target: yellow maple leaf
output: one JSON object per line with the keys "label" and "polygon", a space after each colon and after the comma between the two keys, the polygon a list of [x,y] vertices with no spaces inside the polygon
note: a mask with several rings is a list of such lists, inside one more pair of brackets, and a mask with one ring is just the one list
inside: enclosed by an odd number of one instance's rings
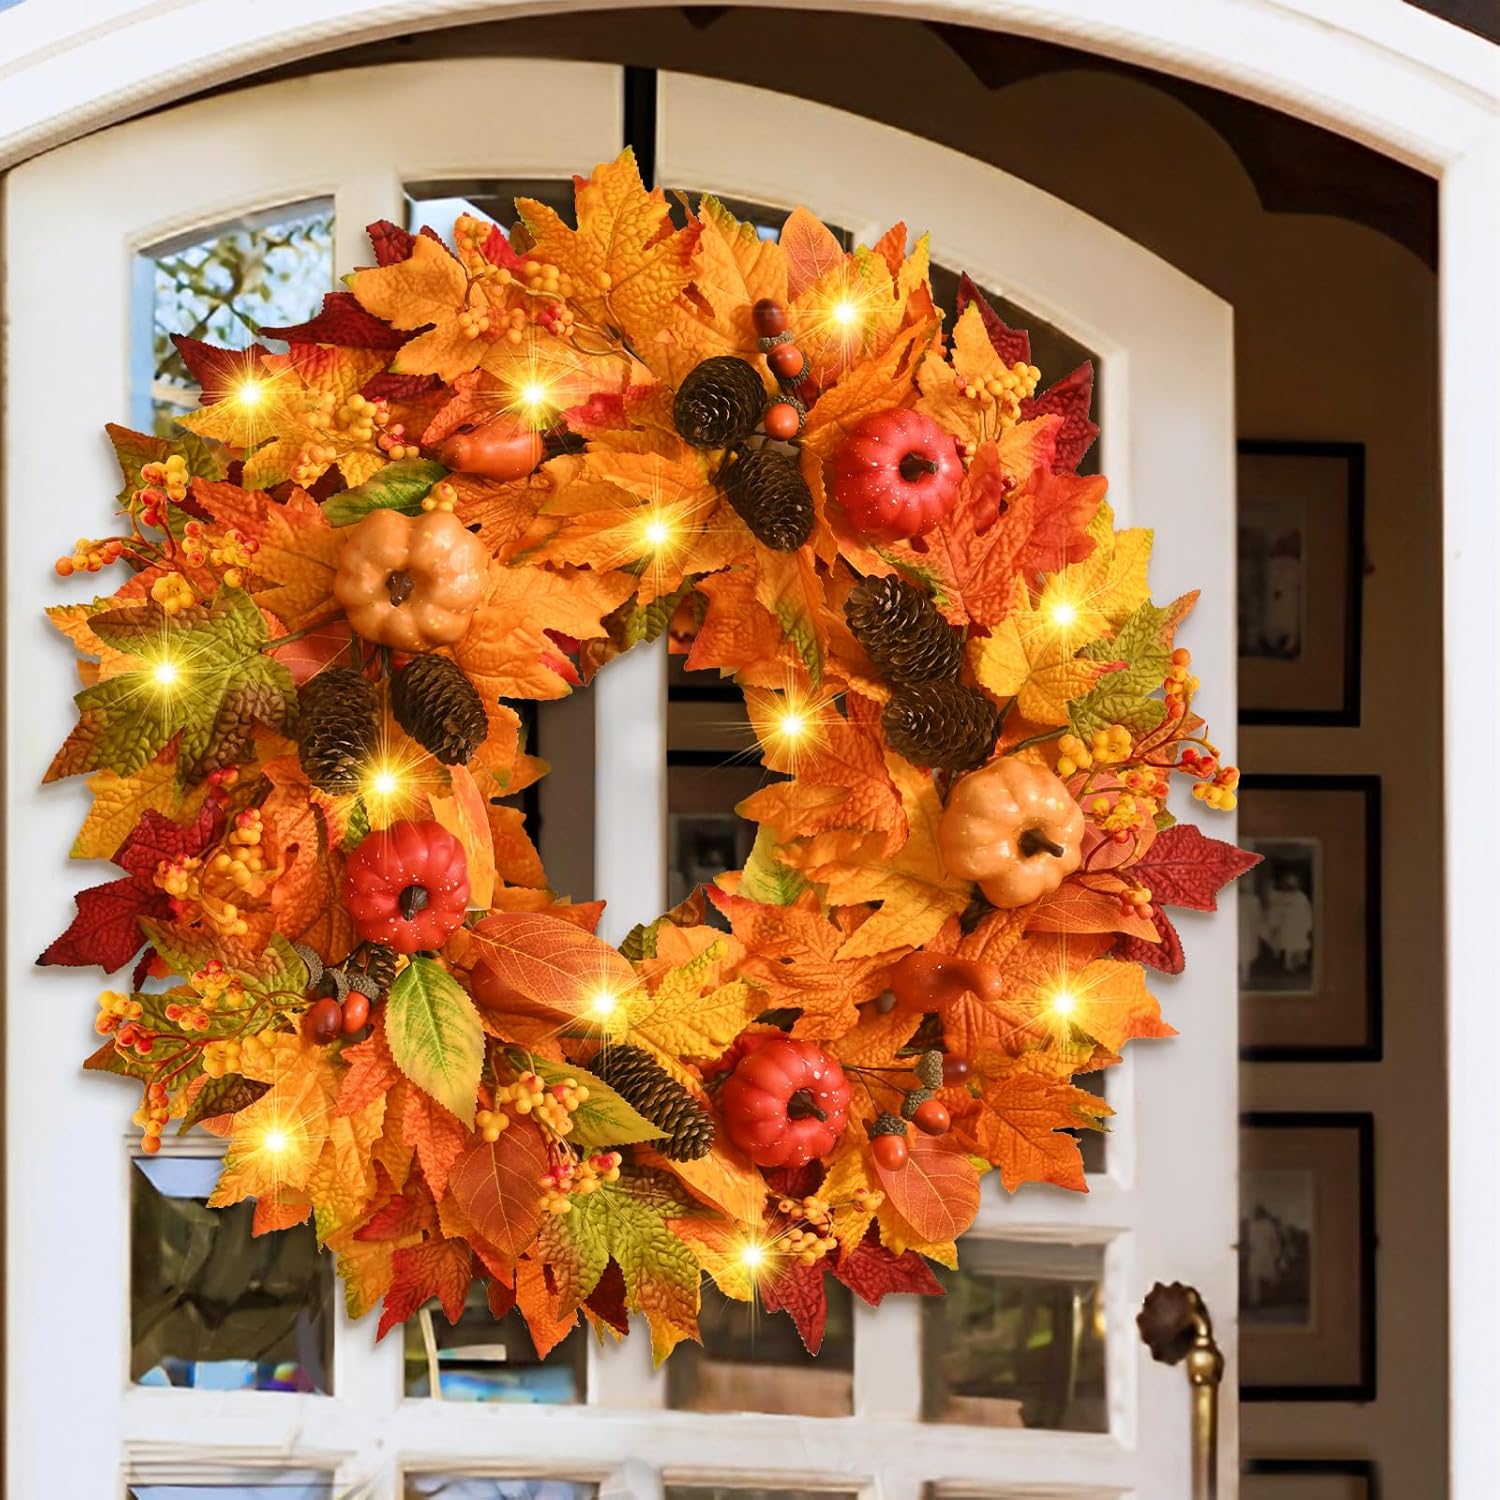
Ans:
{"label": "yellow maple leaf", "polygon": [[1099,514],[1088,528],[1096,543],[1094,551],[1081,561],[1069,564],[1049,575],[1036,604],[1037,612],[1054,619],[1060,610],[1069,616],[1071,634],[1080,644],[1090,636],[1108,633],[1110,627],[1117,629],[1149,597],[1148,570],[1154,535],[1150,529],[1136,528],[1115,532],[1112,525],[1112,511],[1107,502],[1101,502]]}
{"label": "yellow maple leaf", "polygon": [[664,972],[650,992],[636,991],[629,1000],[627,1025],[633,1040],[645,1040],[654,1047],[678,1057],[715,1057],[767,1006],[763,992],[741,979],[719,982],[721,974],[741,951],[738,940],[718,934],[700,951]]}
{"label": "yellow maple leaf", "polygon": [[[1081,625],[1076,611],[1060,614],[1057,600],[1046,611],[1018,607],[992,628],[989,635],[971,640],[965,650],[969,664],[980,684],[1001,702],[1015,696],[1020,713],[1028,720],[1046,727],[1068,723],[1068,701],[1086,694],[1101,674],[1104,663],[1076,658],[1075,653],[1102,630],[1102,615],[1096,628],[1085,610]],[[1018,599],[1025,597],[1024,584],[1018,586]]]}
{"label": "yellow maple leaf", "polygon": [[92,775],[86,783],[94,801],[69,853],[77,859],[110,859],[148,809],[185,821],[195,816],[209,788],[202,782],[183,795],[178,789],[175,747],[171,747],[131,776],[121,776],[107,769]]}
{"label": "yellow maple leaf", "polygon": [[529,255],[540,262],[553,264],[572,281],[571,303],[586,318],[601,328],[622,329],[642,358],[649,363],[651,346],[669,319],[671,303],[691,280],[693,252],[700,231],[696,223],[681,230],[673,229],[664,192],[645,189],[631,148],[612,161],[598,166],[588,180],[575,180],[576,231],[552,208],[533,199],[518,199],[516,207],[535,243]]}

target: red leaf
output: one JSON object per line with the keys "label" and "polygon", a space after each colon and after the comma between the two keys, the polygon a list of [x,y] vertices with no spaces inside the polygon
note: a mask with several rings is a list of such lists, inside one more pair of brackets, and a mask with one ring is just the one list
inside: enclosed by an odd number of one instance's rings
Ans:
{"label": "red leaf", "polygon": [[436,1208],[430,1194],[419,1189],[393,1197],[373,1214],[370,1219],[355,1232],[354,1239],[365,1242],[375,1242],[408,1238],[419,1234],[436,1232],[438,1225]]}
{"label": "red leaf", "polygon": [[498,226],[492,225],[481,252],[484,258],[492,264],[514,272],[520,272],[524,266],[524,259],[515,252],[506,236]]}
{"label": "red leaf", "polygon": [[463,1153],[452,1168],[451,1189],[458,1203],[477,1233],[503,1255],[518,1256],[532,1241],[543,1219],[540,1181],[547,1168],[547,1154],[538,1125],[529,1118],[519,1118],[494,1142],[478,1141]]}
{"label": "red leaf", "polygon": [[370,400],[385,399],[389,401],[409,401],[434,390],[440,389],[443,383],[438,376],[414,374],[394,374],[390,372],[381,372],[372,377],[362,389],[361,394]]}
{"label": "red leaf", "polygon": [[434,1198],[440,1198],[446,1190],[453,1165],[470,1141],[469,1133],[458,1119],[419,1088],[409,1087],[404,1092],[402,1131],[404,1137],[415,1149],[423,1175]]}
{"label": "red leaf", "polygon": [[463,1312],[466,1294],[472,1279],[472,1259],[466,1244],[458,1239],[426,1243],[396,1251],[393,1258],[394,1280],[385,1297],[376,1336],[378,1341],[394,1326],[405,1321],[430,1299],[437,1297],[450,1324],[456,1324]]}
{"label": "red leaf", "polygon": [[1087,361],[1038,395],[1022,400],[1020,411],[1022,420],[1053,414],[1062,416],[1063,422],[1056,435],[1056,463],[1061,470],[1074,471],[1097,437],[1100,429],[1091,419],[1093,369],[1091,361]]}
{"label": "red leaf", "polygon": [[394,350],[400,347],[408,337],[365,310],[350,292],[325,293],[321,311],[313,318],[302,323],[283,327],[263,327],[260,331],[263,336],[292,343],[319,344],[356,348]]}
{"label": "red leaf", "polygon": [[996,354],[1005,364],[1030,363],[1030,346],[1028,332],[1010,328],[992,308],[966,272],[960,278],[954,309],[954,323],[972,302],[979,310],[982,325]]}
{"label": "red leaf", "polygon": [[269,353],[262,345],[255,344],[244,350],[223,349],[183,335],[174,335],[172,340],[191,375],[201,388],[200,403],[205,406],[221,400],[242,384],[254,371],[262,355]]}
{"label": "red leaf", "polygon": [[914,1251],[908,1249],[899,1257],[873,1239],[865,1239],[839,1262],[830,1266],[832,1273],[852,1291],[872,1306],[878,1306],[885,1295],[896,1293],[935,1296],[944,1295],[944,1289],[934,1276],[926,1261]]}
{"label": "red leaf", "polygon": [[1178,932],[1164,911],[1159,910],[1153,920],[1160,936],[1160,943],[1151,943],[1132,936],[1122,934],[1117,940],[1112,950],[1112,956],[1125,961],[1133,961],[1169,974],[1180,974],[1185,968],[1185,955]]}
{"label": "red leaf", "polygon": [[822,1266],[804,1266],[799,1263],[785,1266],[761,1282],[759,1288],[763,1304],[768,1312],[786,1312],[793,1322],[809,1354],[817,1355],[823,1339],[827,1315],[827,1307]]}
{"label": "red leaf", "polygon": [[185,825],[149,808],[112,857],[113,862],[132,874],[150,879],[161,861],[197,854],[220,837],[222,830],[222,808],[211,800],[205,802],[194,822]]}
{"label": "red leaf", "polygon": [[589,1311],[623,1336],[629,1332],[629,1317],[627,1307],[627,1290],[622,1271],[617,1262],[611,1257],[592,1291],[583,1304]]}
{"label": "red leaf", "polygon": [[1216,910],[1216,895],[1223,887],[1261,862],[1261,856],[1223,841],[1205,837],[1193,823],[1179,823],[1159,834],[1142,860],[1130,869],[1132,875],[1152,892],[1152,902],[1207,912]]}
{"label": "red leaf", "polygon": [[1023,571],[1054,572],[1069,564],[1083,560],[1093,552],[1095,544],[1086,529],[1097,512],[1108,485],[1100,475],[1081,478],[1070,473],[1047,472],[1039,468],[1034,470],[1030,481],[1033,509],[1032,529],[1017,562]]}
{"label": "red leaf", "polygon": [[352,656],[353,633],[347,619],[340,620],[318,627],[280,647],[272,646],[268,652],[290,671],[295,683],[301,686],[326,667]]}
{"label": "red leaf", "polygon": [[382,219],[368,226],[367,230],[378,266],[385,267],[409,259],[416,237],[391,221]]}

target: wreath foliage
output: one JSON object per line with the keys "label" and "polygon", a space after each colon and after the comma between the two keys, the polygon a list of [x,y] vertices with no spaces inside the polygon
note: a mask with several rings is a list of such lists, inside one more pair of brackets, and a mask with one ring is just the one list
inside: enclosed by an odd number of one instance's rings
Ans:
{"label": "wreath foliage", "polygon": [[[80,541],[58,573],[124,572],[114,593],[49,612],[80,654],[79,720],[46,777],[86,776],[94,800],[71,854],[114,861],[121,874],[77,894],[77,916],[40,961],[134,973],[101,997],[91,1068],[138,1082],[143,1150],[195,1125],[227,1140],[215,1206],[253,1199],[257,1234],[312,1220],[359,1315],[381,1302],[381,1334],[435,1297],[455,1320],[476,1278],[497,1317],[518,1306],[543,1354],[583,1318],[602,1335],[644,1314],[658,1359],[696,1332],[701,1282],[788,1313],[816,1352],[830,1274],[872,1303],[897,1290],[930,1295],[979,1209],[981,1176],[1085,1189],[1076,1132],[1102,1128],[1109,1110],[1072,1078],[1112,1065],[1127,1041],[1168,1035],[1142,966],[1176,973],[1184,957],[1166,907],[1212,910],[1217,888],[1254,862],[1166,810],[1174,775],[1208,806],[1232,807],[1237,776],[1205,739],[1187,654],[1173,642],[1194,598],[1154,605],[1146,587],[1150,532],[1114,529],[1103,480],[1076,472],[1094,436],[1087,366],[1039,392],[1028,344],[964,281],[951,329],[932,301],[925,239],[908,252],[905,225],[852,252],[801,208],[770,241],[709,197],[694,207],[645,190],[629,153],[577,181],[576,224],[524,199],[512,230],[460,217],[453,245],[382,222],[370,229],[374,257],[305,324],[261,331],[286,352],[175,341],[204,394],[173,439],[108,428],[123,474],[119,535]],[[527,750],[515,702],[565,696],[632,646],[665,636],[687,665],[741,687],[767,780],[738,810],[759,826],[749,860],[613,947],[594,935],[602,905],[552,891],[516,799],[547,767]]]}

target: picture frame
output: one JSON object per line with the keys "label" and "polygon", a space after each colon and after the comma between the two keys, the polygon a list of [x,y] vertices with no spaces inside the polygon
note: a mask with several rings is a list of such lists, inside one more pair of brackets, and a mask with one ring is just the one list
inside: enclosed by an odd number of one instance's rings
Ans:
{"label": "picture frame", "polygon": [[1378,1473],[1373,1460],[1358,1459],[1252,1458],[1244,1461],[1242,1468],[1241,1500],[1379,1500]]}
{"label": "picture frame", "polygon": [[1377,1062],[1383,1053],[1381,778],[1371,775],[1248,775],[1240,782],[1239,843],[1265,858],[1241,883],[1239,894],[1240,1056],[1247,1061]]}
{"label": "picture frame", "polygon": [[1363,588],[1365,451],[1363,443],[1245,439],[1237,443],[1238,540],[1239,722],[1249,724],[1356,726],[1360,722]]}
{"label": "picture frame", "polygon": [[1374,1117],[1370,1112],[1251,1112],[1241,1116],[1239,1233],[1240,1279],[1240,1398],[1244,1402],[1371,1401],[1376,1397],[1376,1296],[1374,1172]]}

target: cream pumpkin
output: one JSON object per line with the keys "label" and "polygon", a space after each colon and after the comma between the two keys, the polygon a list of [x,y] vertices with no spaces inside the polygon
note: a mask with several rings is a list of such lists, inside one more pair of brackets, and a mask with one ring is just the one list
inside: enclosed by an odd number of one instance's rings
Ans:
{"label": "cream pumpkin", "polygon": [[390,509],[379,509],[360,519],[340,549],[333,590],[358,636],[412,654],[455,643],[464,635],[485,590],[489,556],[484,544],[450,512],[436,511],[412,518]]}
{"label": "cream pumpkin", "polygon": [[1085,820],[1082,810],[1060,779],[1047,769],[1004,756],[959,779],[943,812],[937,839],[948,873],[975,882],[993,906],[1010,909],[1024,906],[1055,890],[1081,863]]}

